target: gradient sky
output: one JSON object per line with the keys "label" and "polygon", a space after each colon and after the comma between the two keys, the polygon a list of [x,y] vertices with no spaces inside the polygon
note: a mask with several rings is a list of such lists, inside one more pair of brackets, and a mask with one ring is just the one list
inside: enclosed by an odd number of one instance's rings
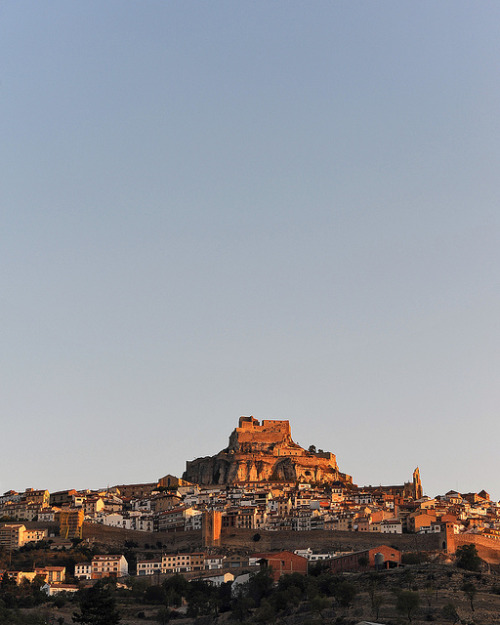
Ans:
{"label": "gradient sky", "polygon": [[335,452],[340,466],[357,484],[403,483],[419,464],[426,494],[486,489],[499,500],[500,248],[500,5],[496,2],[307,2],[7,1],[0,4],[0,163],[1,423],[0,490],[87,488],[155,480],[166,473],[181,474],[187,460],[222,450],[240,415],[290,420],[295,441]]}

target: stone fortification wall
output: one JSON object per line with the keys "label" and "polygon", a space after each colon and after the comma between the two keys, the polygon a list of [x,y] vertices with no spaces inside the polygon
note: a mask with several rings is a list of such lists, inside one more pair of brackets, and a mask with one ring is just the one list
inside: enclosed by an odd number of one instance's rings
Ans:
{"label": "stone fortification wall", "polygon": [[[364,550],[384,544],[394,547],[402,551],[435,551],[441,549],[444,538],[442,533],[428,534],[387,534],[376,532],[358,532],[321,530],[309,531],[278,531],[274,532],[255,530],[240,530],[228,529],[222,531],[221,547],[231,550],[245,549],[255,552],[260,552],[285,549],[292,550],[310,547],[313,551],[322,553]],[[260,538],[257,542],[255,539],[257,534]]]}
{"label": "stone fortification wall", "polygon": [[334,454],[331,454],[326,463],[324,459],[319,459],[316,455],[308,453],[300,457],[300,463],[305,467],[313,469],[318,466],[327,464],[333,468],[337,467],[336,459]]}
{"label": "stone fortification wall", "polygon": [[[440,550],[445,539],[443,534],[391,534],[320,530],[314,531],[278,531],[242,530],[228,529],[222,531],[220,550],[227,552],[243,551],[251,553],[285,549],[289,550],[300,549],[309,547],[318,553],[362,550],[384,544],[391,545],[402,551],[433,551]],[[152,546],[160,542],[165,546],[163,550],[172,551],[196,551],[203,548],[202,531],[184,532],[145,532],[109,527],[98,524],[83,523],[83,538],[98,543],[107,544],[115,548],[122,547],[125,540],[132,540],[142,547],[146,544]],[[257,534],[261,539],[255,540]]]}
{"label": "stone fortification wall", "polygon": [[275,430],[279,430],[283,431],[286,435],[291,435],[291,431],[290,424],[288,420],[263,420],[262,423],[261,428],[273,431]]}
{"label": "stone fortification wall", "polygon": [[108,545],[123,549],[124,541],[132,541],[138,544],[142,549],[146,544],[151,547],[156,546],[158,542],[165,546],[164,550],[172,551],[183,550],[200,550],[203,544],[201,531],[177,532],[150,532],[130,530],[85,522],[83,525],[83,539],[89,539],[91,544],[96,543]]}
{"label": "stone fortification wall", "polygon": [[239,424],[237,430],[246,431],[262,432],[263,431],[281,431],[285,434],[291,435],[290,425],[288,420],[263,420],[261,425],[258,420],[251,416],[249,417],[242,416],[239,420]]}
{"label": "stone fortification wall", "polygon": [[452,544],[448,536],[448,551],[454,553],[459,546],[471,544],[475,545],[480,558],[491,564],[500,564],[500,538],[487,537],[485,536],[474,534],[454,534],[452,538]]}
{"label": "stone fortification wall", "polygon": [[271,448],[277,445],[289,444],[293,444],[291,440],[291,430],[289,421],[285,420],[276,421],[264,420],[261,426],[260,422],[252,417],[240,417],[239,425],[230,436],[229,449],[234,451],[245,450],[249,450],[251,445],[255,450],[262,449]]}

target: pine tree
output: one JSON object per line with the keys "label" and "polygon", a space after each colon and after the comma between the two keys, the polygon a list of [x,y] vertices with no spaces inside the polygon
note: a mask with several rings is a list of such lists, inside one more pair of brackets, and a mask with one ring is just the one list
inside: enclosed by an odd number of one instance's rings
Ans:
{"label": "pine tree", "polygon": [[117,625],[122,621],[119,613],[116,609],[116,601],[109,587],[101,582],[97,582],[93,587],[81,591],[79,599],[79,604],[80,612],[73,615],[73,621],[82,625]]}

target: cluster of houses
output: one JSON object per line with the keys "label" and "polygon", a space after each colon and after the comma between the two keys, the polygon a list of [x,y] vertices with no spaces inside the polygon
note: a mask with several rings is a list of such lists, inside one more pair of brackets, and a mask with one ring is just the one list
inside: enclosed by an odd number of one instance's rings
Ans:
{"label": "cluster of houses", "polygon": [[[41,589],[50,596],[63,592],[76,592],[79,586],[66,583],[67,572],[64,566],[44,566],[36,567],[31,571],[0,570],[0,579],[3,580],[4,575],[17,584],[38,582]],[[106,577],[117,579],[128,575],[128,563],[124,555],[95,555],[90,562],[83,562],[75,564],[74,572],[69,572],[77,580],[96,580]]]}
{"label": "cluster of houses", "polygon": [[66,577],[66,567],[60,566],[45,566],[41,567],[35,567],[33,571],[0,570],[0,578],[3,583],[5,575],[10,581],[19,585],[26,583],[34,583],[39,585],[40,589],[50,596],[60,593],[70,593],[77,592],[78,586],[74,584],[69,584],[65,583]]}
{"label": "cluster of houses", "polygon": [[[27,544],[49,539],[48,525],[58,521],[62,540],[81,536],[83,521],[122,528],[146,531],[186,532],[203,529],[207,518],[217,516],[220,529],[281,530],[337,530],[386,534],[441,532],[445,527],[447,532],[477,534],[500,540],[500,507],[486,492],[463,494],[454,491],[432,498],[412,491],[407,486],[350,488],[340,484],[321,487],[309,484],[252,484],[210,487],[187,483],[168,475],[155,484],[122,485],[101,491],[83,491],[69,490],[51,493],[46,490],[29,489],[22,493],[10,491],[0,498],[0,546],[11,551]],[[314,553],[309,549],[294,552],[219,555],[213,552],[173,553],[137,559],[137,576],[149,576],[179,573],[206,579],[212,583],[237,582],[242,570],[266,564],[275,578],[290,572],[306,573],[309,563],[327,559],[333,571],[346,571],[365,566],[399,566],[402,554],[393,547],[379,544],[388,539],[380,538],[377,548],[351,553]],[[105,577],[121,578],[129,574],[127,561],[122,554],[94,556],[91,561],[77,563],[71,573],[76,580],[95,580]],[[42,567],[29,572],[7,571],[8,576],[18,583],[40,577],[48,594],[76,590],[66,583],[66,570],[61,567]]]}
{"label": "cluster of houses", "polygon": [[46,528],[38,529],[27,529],[25,525],[20,523],[5,523],[0,526],[0,546],[9,551],[19,548],[30,543],[34,543],[42,541],[46,539],[48,535],[48,531]]}
{"label": "cluster of houses", "polygon": [[[73,546],[71,539],[82,538],[83,522],[146,532],[186,532],[202,530],[206,545],[217,536],[210,532],[239,530],[271,531],[292,530],[303,531],[330,530],[387,534],[417,533],[475,534],[474,541],[490,537],[500,542],[500,506],[485,492],[461,494],[455,491],[434,497],[423,496],[418,474],[414,473],[414,482],[396,486],[359,488],[341,483],[325,485],[302,483],[252,483],[218,486],[204,486],[186,482],[169,474],[155,483],[123,485],[96,491],[68,490],[50,493],[46,490],[9,491],[0,496],[0,547],[9,552],[36,542],[47,541],[52,547]],[[332,571],[350,571],[365,567],[400,566],[401,552],[389,545],[390,537],[374,537],[375,548],[349,553],[313,553],[311,549],[273,553],[217,555],[216,550],[208,552],[150,554],[148,558],[137,558],[137,576],[157,576],[179,573],[216,584],[230,582],[236,585],[245,581],[245,572],[266,565],[275,579],[292,572],[306,574],[309,564],[326,559]],[[69,574],[82,583],[90,583],[103,577],[123,578],[129,574],[128,562],[122,554],[93,555],[92,561],[78,562]],[[77,591],[78,586],[66,583],[66,568],[45,566],[29,571],[0,571],[0,577],[6,575],[18,584],[37,579],[48,594]],[[54,523],[60,528],[54,533]]]}
{"label": "cluster of houses", "polygon": [[[149,576],[178,573],[187,575],[190,580],[203,580],[214,585],[230,582],[236,588],[239,584],[247,582],[251,572],[265,567],[275,582],[282,576],[293,573],[307,575],[309,564],[324,559],[332,571],[351,571],[369,567],[389,568],[393,566],[399,566],[401,562],[401,552],[393,547],[382,545],[375,548],[344,554],[314,554],[311,549],[262,553],[255,553],[250,556],[234,555],[227,557],[209,555],[203,552],[189,553],[163,554],[159,559],[137,560],[137,576]],[[40,588],[50,596],[63,592],[76,592],[80,587],[75,583],[67,583],[66,567],[60,566],[35,567],[33,571],[0,570],[0,581],[6,576],[18,585],[27,582],[40,584]],[[76,563],[73,574],[74,581],[89,583],[104,578],[113,578],[118,582],[129,574],[127,560],[122,554],[112,555],[94,555],[91,561]]]}
{"label": "cluster of houses", "polygon": [[[179,532],[202,530],[204,513],[210,511],[220,513],[222,528],[266,530],[295,530],[299,531],[336,530],[390,534],[440,532],[444,524],[452,524],[456,533],[469,532],[493,535],[500,533],[500,504],[492,501],[486,492],[462,494],[454,491],[433,498],[424,496],[417,498],[405,486],[351,488],[341,484],[322,487],[309,484],[254,484],[223,486],[204,486],[187,483],[173,476],[166,476],[155,483],[118,486],[101,491],[83,491],[69,490],[51,493],[46,490],[27,489],[24,493],[9,491],[0,497],[0,519],[9,523],[17,521],[59,522],[65,538],[78,536],[83,522],[98,523],[113,527],[149,532],[160,531]],[[47,538],[43,533],[32,536],[25,527],[14,530],[0,529],[0,544],[21,546],[27,542]]]}
{"label": "cluster of houses", "polygon": [[[251,567],[256,567],[264,556],[263,554],[255,554],[251,556],[240,554],[233,554],[228,556],[216,555],[203,552],[195,552],[193,553],[179,553],[163,554],[159,558],[137,559],[137,576],[143,576],[161,574],[208,572],[233,570]],[[335,557],[336,553],[328,553],[318,554],[309,549],[296,550],[292,553],[287,551],[280,552],[286,562],[281,563],[277,570],[284,569],[293,571],[293,566],[289,564],[292,560],[299,563],[301,571],[306,571],[308,562],[326,561]]]}

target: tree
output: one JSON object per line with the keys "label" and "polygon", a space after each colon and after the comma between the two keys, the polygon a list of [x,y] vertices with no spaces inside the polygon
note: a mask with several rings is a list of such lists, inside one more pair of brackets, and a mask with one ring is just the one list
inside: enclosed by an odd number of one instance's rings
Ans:
{"label": "tree", "polygon": [[189,583],[183,575],[177,573],[171,577],[170,577],[163,582],[163,586],[167,592],[171,589],[172,590],[182,597],[187,595],[189,591]]}
{"label": "tree", "polygon": [[362,556],[358,558],[358,563],[361,568],[365,568],[367,567],[369,563],[369,559],[365,556]]}
{"label": "tree", "polygon": [[405,614],[411,624],[414,613],[418,610],[420,602],[420,598],[418,592],[407,590],[403,590],[398,594],[396,606],[397,611],[403,614]]}
{"label": "tree", "polygon": [[7,571],[5,571],[2,577],[0,583],[1,590],[11,587],[15,587],[16,583],[14,579],[9,575]]}
{"label": "tree", "polygon": [[347,608],[351,605],[357,593],[356,587],[350,582],[346,581],[341,581],[337,587],[335,591],[335,599],[339,602],[340,606]]}
{"label": "tree", "polygon": [[280,589],[277,589],[272,596],[272,599],[274,606],[279,612],[290,613],[299,605],[301,598],[301,593],[300,588],[294,586],[290,586],[284,590]]}
{"label": "tree", "polygon": [[116,601],[109,587],[102,582],[98,582],[92,587],[80,591],[78,600],[80,612],[73,615],[73,621],[82,625],[117,625],[122,621],[119,613],[116,609]]}
{"label": "tree", "polygon": [[310,601],[311,600],[320,595],[317,578],[310,575],[306,575],[308,576],[304,576],[306,583],[305,587],[303,591],[304,598]]}
{"label": "tree", "polygon": [[233,615],[237,620],[242,621],[246,620],[247,617],[255,606],[254,600],[250,597],[240,594],[234,599],[233,604]]}
{"label": "tree", "polygon": [[318,577],[323,574],[329,571],[329,565],[327,561],[316,561],[318,562],[311,563],[308,568],[308,577]]}
{"label": "tree", "polygon": [[227,582],[220,585],[217,590],[217,594],[218,610],[221,612],[226,612],[231,609],[231,605],[232,597],[231,590],[232,582]]}
{"label": "tree", "polygon": [[429,610],[430,612],[433,597],[434,595],[434,588],[433,583],[429,582],[425,584],[424,591],[424,596]]}
{"label": "tree", "polygon": [[473,582],[469,581],[465,581],[462,587],[462,590],[466,595],[469,600],[471,608],[471,609],[474,613],[474,599],[477,592],[477,590]]}
{"label": "tree", "polygon": [[144,600],[148,603],[164,603],[166,599],[166,593],[165,589],[161,586],[156,585],[152,585],[147,587],[144,593]]}
{"label": "tree", "polygon": [[165,597],[164,602],[167,607],[173,606],[171,607],[180,607],[182,604],[182,596],[177,591],[172,588],[168,588],[165,592]]}
{"label": "tree", "polygon": [[310,445],[308,449],[308,451],[312,453],[316,453],[316,446],[314,445]]}
{"label": "tree", "polygon": [[247,587],[247,595],[252,598],[256,607],[259,607],[262,599],[268,597],[271,593],[274,584],[269,568],[265,568],[250,577]]}
{"label": "tree", "polygon": [[384,597],[380,594],[375,593],[373,596],[372,601],[372,608],[376,621],[377,619],[378,622],[380,609],[384,602]]}
{"label": "tree", "polygon": [[474,544],[468,544],[460,546],[456,549],[456,565],[460,568],[472,571],[479,571],[481,564],[481,559],[478,555],[476,547]]}
{"label": "tree", "polygon": [[405,584],[406,585],[407,585],[408,590],[411,590],[413,585],[414,585],[415,579],[415,578],[414,574],[411,569],[405,569],[401,575],[401,585]]}
{"label": "tree", "polygon": [[161,625],[167,625],[170,619],[170,612],[167,608],[163,607],[157,612],[156,617],[156,621]]}
{"label": "tree", "polygon": [[299,597],[302,597],[307,585],[307,581],[306,576],[298,573],[292,573],[290,574],[282,575],[278,581],[278,590],[286,590],[290,588],[293,588],[295,592],[299,594]]}
{"label": "tree", "polygon": [[188,602],[188,610],[187,615],[195,618],[199,616],[212,614],[214,616],[218,616],[219,604],[219,593],[218,588],[204,581],[198,581],[194,580],[189,583]]}
{"label": "tree", "polygon": [[310,605],[311,610],[316,614],[323,620],[323,612],[330,607],[330,601],[326,597],[316,596],[311,600]]}
{"label": "tree", "polygon": [[189,583],[181,574],[176,574],[165,580],[162,585],[165,590],[165,604],[168,606],[174,606],[179,607],[182,602],[182,597],[186,597],[189,593]]}
{"label": "tree", "polygon": [[326,571],[317,577],[317,584],[318,592],[323,595],[331,597],[336,595],[337,588],[341,581],[338,577],[332,574],[331,572]]}
{"label": "tree", "polygon": [[190,594],[186,616],[190,618],[196,618],[201,615],[209,614],[209,603],[208,598],[202,591],[196,591]]}
{"label": "tree", "polygon": [[262,623],[275,622],[276,618],[276,611],[272,604],[266,599],[263,599],[260,606],[255,613],[255,619],[258,623]]}

